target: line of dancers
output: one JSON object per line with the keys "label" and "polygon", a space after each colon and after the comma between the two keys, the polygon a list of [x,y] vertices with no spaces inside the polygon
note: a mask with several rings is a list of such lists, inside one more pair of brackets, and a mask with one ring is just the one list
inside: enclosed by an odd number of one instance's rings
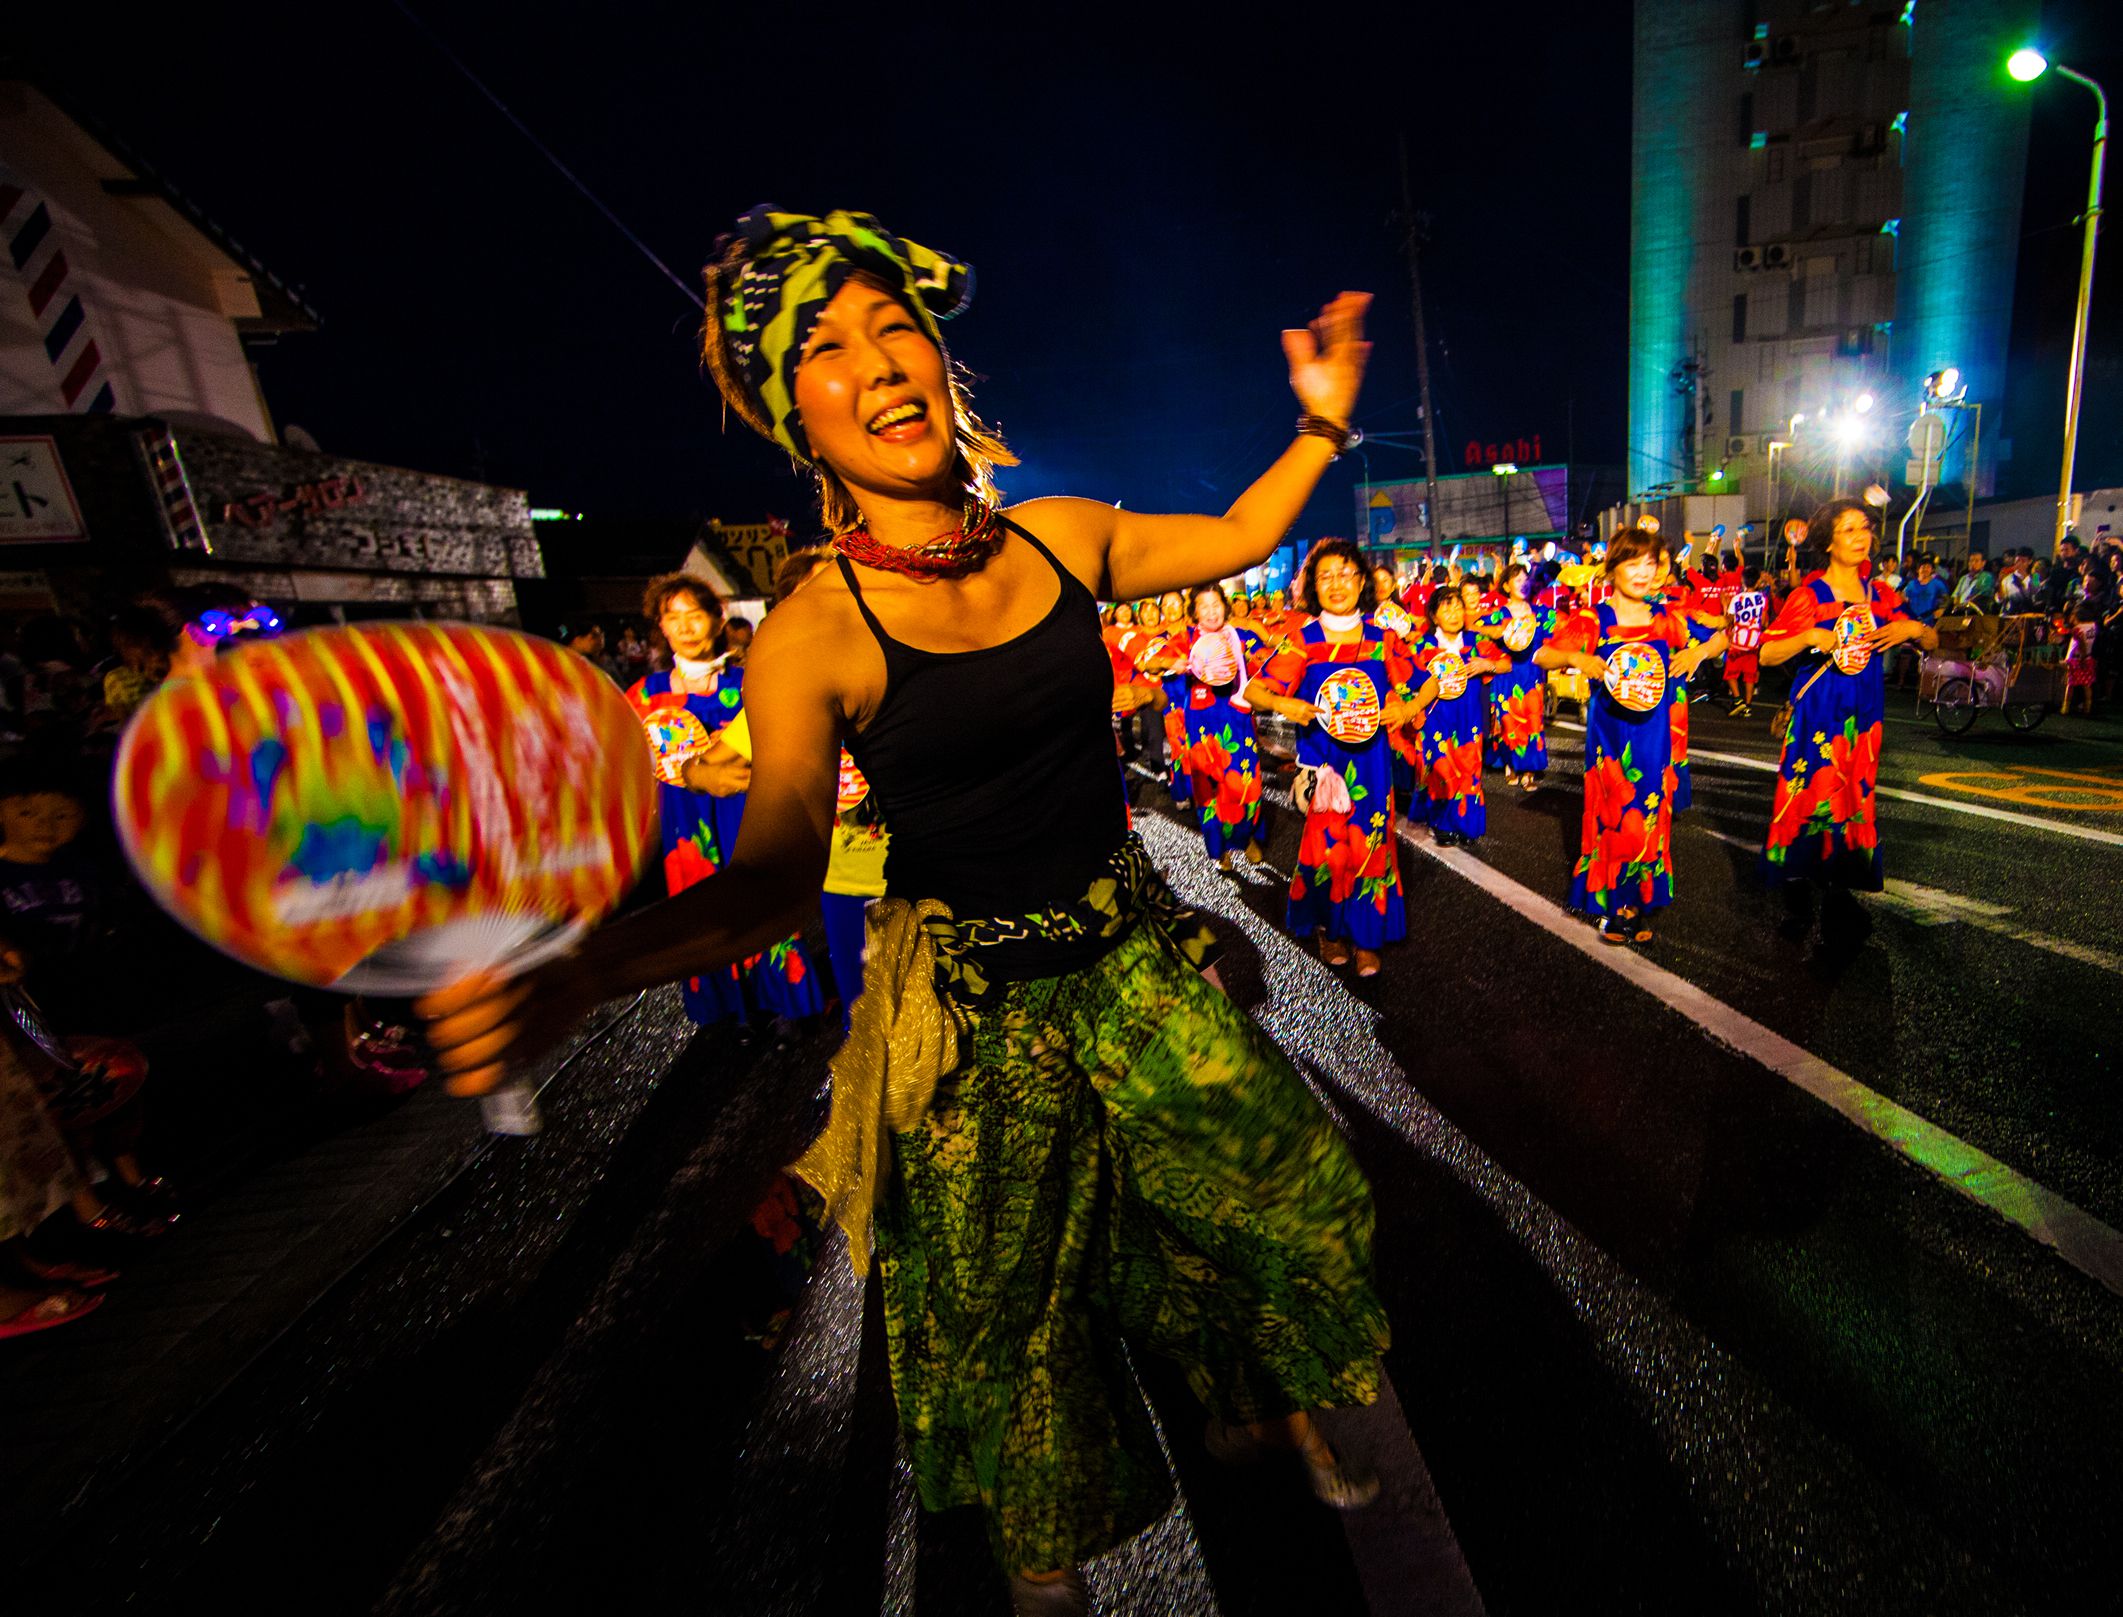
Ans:
{"label": "line of dancers", "polygon": [[1376,976],[1382,950],[1408,931],[1394,840],[1403,814],[1426,826],[1438,847],[1468,847],[1486,832],[1485,770],[1525,794],[1538,790],[1548,769],[1547,717],[1560,696],[1577,698],[1586,731],[1582,832],[1566,900],[1610,944],[1650,943],[1673,895],[1672,816],[1692,806],[1688,719],[1693,675],[1718,658],[1731,716],[1751,715],[1762,668],[1799,660],[1760,869],[1787,894],[1795,927],[1810,924],[1816,889],[1826,889],[1832,920],[1853,919],[1852,893],[1881,887],[1872,799],[1877,775],[1885,652],[1902,642],[1937,643],[1870,568],[1878,518],[1860,501],[1825,504],[1807,526],[1813,567],[1776,598],[1762,569],[1712,551],[1696,569],[1649,522],[1619,533],[1585,561],[1515,554],[1493,575],[1402,580],[1343,538],[1320,540],[1299,571],[1298,608],[1233,613],[1244,594],[1215,584],[1104,614],[1118,716],[1163,709],[1171,796],[1197,817],[1208,853],[1223,866],[1262,859],[1263,750],[1254,715],[1274,713],[1296,730],[1292,804],[1304,817],[1285,921],[1328,965]]}

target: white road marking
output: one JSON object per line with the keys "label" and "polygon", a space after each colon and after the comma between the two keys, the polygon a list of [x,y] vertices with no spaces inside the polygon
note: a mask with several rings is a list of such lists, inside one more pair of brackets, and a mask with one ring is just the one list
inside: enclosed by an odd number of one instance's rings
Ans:
{"label": "white road marking", "polygon": [[1994,905],[1942,890],[1895,879],[1885,881],[1886,895],[1937,921],[1958,920],[1994,920],[2013,913],[2009,907]]}
{"label": "white road marking", "polygon": [[1401,827],[1400,834],[1409,846],[1441,863],[1518,914],[1688,1018],[1716,1042],[1752,1060],[1815,1097],[1864,1132],[2054,1250],[2070,1264],[2119,1295],[2123,1295],[2123,1235],[2051,1191],[1907,1109],[1632,949],[1602,943],[1592,928],[1557,905],[1461,849],[1440,849]]}
{"label": "white road marking", "polygon": [[[1937,889],[1888,878],[1881,899],[1910,916],[1917,924],[1929,926],[1964,923],[2123,977],[2123,956],[2004,921],[2012,910]],[[1722,843],[1758,853],[1761,841],[1734,835],[1697,822],[1691,828]]]}
{"label": "white road marking", "polygon": [[1964,923],[2123,977],[2123,956],[2088,945],[2011,924],[2002,918],[2012,911],[1891,878],[1886,881],[1884,899],[1910,910],[1922,925]]}

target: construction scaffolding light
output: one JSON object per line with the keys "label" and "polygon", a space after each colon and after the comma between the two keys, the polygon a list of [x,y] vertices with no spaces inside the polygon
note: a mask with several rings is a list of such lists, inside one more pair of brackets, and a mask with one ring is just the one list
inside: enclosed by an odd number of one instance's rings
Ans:
{"label": "construction scaffolding light", "polygon": [[1946,366],[1932,373],[1925,379],[1924,390],[1927,397],[1944,402],[1950,402],[1960,397],[1965,391],[1958,367]]}

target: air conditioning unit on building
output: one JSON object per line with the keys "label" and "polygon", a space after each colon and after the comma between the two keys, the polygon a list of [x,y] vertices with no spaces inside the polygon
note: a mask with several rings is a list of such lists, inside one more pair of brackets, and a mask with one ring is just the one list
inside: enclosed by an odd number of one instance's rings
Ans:
{"label": "air conditioning unit on building", "polygon": [[1790,249],[1787,243],[1771,243],[1762,248],[1762,262],[1765,268],[1777,269],[1790,267]]}
{"label": "air conditioning unit on building", "polygon": [[1750,272],[1759,270],[1762,266],[1762,255],[1760,247],[1748,246],[1737,249],[1734,256],[1735,271]]}
{"label": "air conditioning unit on building", "polygon": [[1772,43],[1771,56],[1772,61],[1779,65],[1793,64],[1799,61],[1801,56],[1800,40],[1794,36],[1777,37]]}
{"label": "air conditioning unit on building", "polygon": [[1754,442],[1751,437],[1743,435],[1735,435],[1727,438],[1725,452],[1728,460],[1748,455],[1753,452]]}

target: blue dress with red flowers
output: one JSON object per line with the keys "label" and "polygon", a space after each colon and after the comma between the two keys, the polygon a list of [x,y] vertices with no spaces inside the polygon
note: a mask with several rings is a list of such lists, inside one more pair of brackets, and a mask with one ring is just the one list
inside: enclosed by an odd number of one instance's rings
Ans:
{"label": "blue dress with red flowers", "polygon": [[[792,936],[743,962],[685,981],[684,998],[687,1015],[701,1025],[731,1018],[745,1023],[760,1015],[797,1017],[821,1013],[825,1003],[802,941]],[[745,793],[719,798],[659,781],[659,812],[667,893],[673,895],[720,870],[734,850],[746,800]],[[660,709],[681,707],[692,713],[711,737],[735,720],[742,708],[742,669],[727,667],[719,674],[715,690],[706,694],[674,693],[669,672],[653,672],[629,689],[627,696],[644,718]]]}
{"label": "blue dress with red flowers", "polygon": [[[1249,676],[1263,665],[1267,651],[1258,634],[1242,625],[1233,625],[1242,653],[1235,683],[1212,687],[1184,671],[1167,684],[1181,693],[1174,705],[1181,718],[1182,749],[1177,760],[1187,785],[1187,797],[1199,819],[1207,855],[1217,861],[1230,851],[1242,851],[1258,839],[1262,792],[1255,726],[1251,708],[1237,705]],[[1191,651],[1196,632],[1183,648]]]}
{"label": "blue dress with red flowers", "polygon": [[1482,678],[1469,672],[1466,665],[1474,660],[1500,660],[1500,653],[1486,641],[1462,631],[1451,635],[1434,629],[1412,648],[1411,657],[1417,672],[1440,687],[1421,723],[1426,819],[1433,829],[1478,839],[1487,829],[1482,777],[1487,712]]}
{"label": "blue dress with red flowers", "polygon": [[1671,656],[1691,641],[1684,615],[1664,605],[1654,607],[1649,625],[1620,627],[1611,603],[1574,615],[1557,630],[1550,649],[1589,652],[1611,663],[1618,657],[1635,672],[1622,686],[1625,702],[1602,681],[1590,681],[1580,858],[1573,872],[1568,901],[1570,909],[1602,918],[1624,909],[1644,911],[1671,903],[1671,833],[1675,776],[1672,761],[1673,726],[1668,700]]}
{"label": "blue dress with red flowers", "polygon": [[1498,648],[1497,655],[1510,658],[1511,671],[1491,677],[1489,684],[1489,702],[1496,742],[1496,761],[1510,774],[1544,774],[1549,764],[1545,738],[1546,673],[1533,660],[1534,653],[1547,643],[1557,627],[1554,610],[1532,606],[1526,618],[1514,618],[1507,603],[1485,617],[1478,626],[1480,634]]}
{"label": "blue dress with red flowers", "polygon": [[1902,596],[1879,580],[1870,581],[1865,602],[1846,602],[1836,597],[1824,576],[1816,572],[1792,591],[1765,634],[1764,642],[1830,626],[1847,645],[1833,655],[1810,649],[1793,660],[1793,715],[1785,737],[1763,858],[1764,876],[1773,883],[1822,877],[1855,890],[1879,891],[1884,883],[1874,803],[1884,718],[1884,658],[1863,642],[1871,629],[1908,618]]}
{"label": "blue dress with red flowers", "polygon": [[[1297,739],[1296,761],[1310,794],[1286,912],[1286,927],[1299,938],[1318,933],[1370,951],[1406,937],[1405,909],[1399,871],[1390,741],[1383,728],[1359,743],[1340,741],[1316,723],[1304,726]],[[1272,690],[1319,706],[1326,683],[1346,675],[1366,683],[1373,701],[1406,700],[1412,666],[1398,636],[1366,617],[1360,642],[1330,644],[1316,619],[1306,621],[1299,638],[1272,657],[1260,678]]]}

